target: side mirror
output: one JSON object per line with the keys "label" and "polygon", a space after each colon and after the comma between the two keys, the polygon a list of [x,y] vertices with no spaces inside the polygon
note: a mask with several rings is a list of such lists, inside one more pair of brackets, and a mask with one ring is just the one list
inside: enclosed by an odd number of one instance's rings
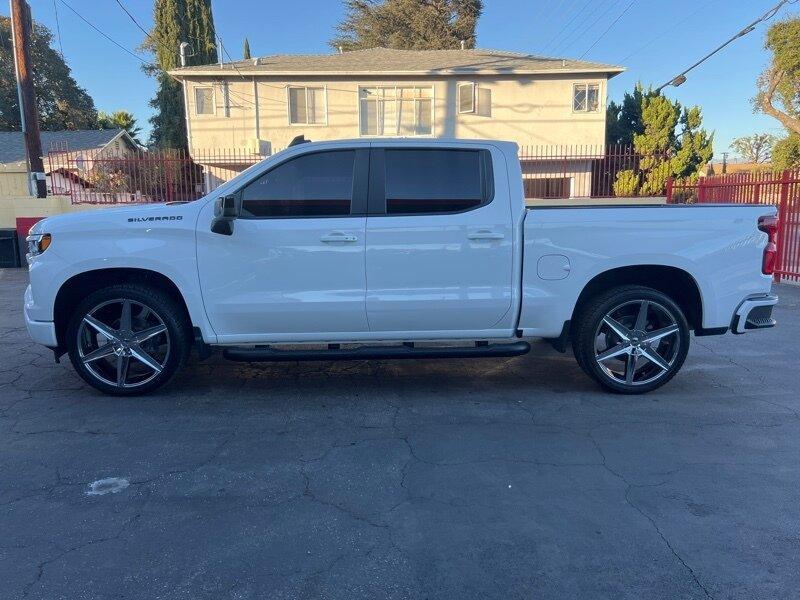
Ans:
{"label": "side mirror", "polygon": [[211,224],[211,231],[218,234],[225,235],[232,235],[233,231],[233,221],[240,215],[240,206],[238,199],[235,195],[229,195],[218,198],[215,205],[215,217]]}

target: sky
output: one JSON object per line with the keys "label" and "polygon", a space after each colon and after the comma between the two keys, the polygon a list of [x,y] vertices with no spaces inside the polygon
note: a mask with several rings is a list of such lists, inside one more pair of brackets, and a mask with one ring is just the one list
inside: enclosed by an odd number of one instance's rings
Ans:
{"label": "sky", "polygon": [[[609,81],[609,100],[618,100],[639,81],[659,87],[775,5],[778,0],[486,0],[477,33],[479,47],[571,58],[580,58],[625,66],[627,71]],[[54,47],[59,48],[56,23],[57,14],[61,47],[76,80],[91,94],[99,111],[130,110],[144,127],[152,112],[147,103],[155,91],[155,81],[142,73],[139,60],[112,44],[79,18],[69,7],[126,48],[136,53],[144,35],[113,0],[29,0],[34,18],[48,26],[56,36]],[[735,137],[761,132],[784,134],[776,120],[752,111],[756,79],[770,58],[762,43],[768,25],[762,24],[754,31],[733,43],[689,74],[686,83],[677,88],[667,88],[666,94],[685,105],[700,105],[706,128],[715,132],[715,158],[719,160]],[[241,57],[243,39],[248,36],[253,56],[331,52],[327,43],[344,13],[341,0],[303,0],[299,11],[297,2],[282,0],[215,0],[213,7],[217,32],[234,60]],[[126,7],[147,30],[152,23],[152,0],[121,0]],[[773,20],[800,13],[800,4],[784,6]]]}

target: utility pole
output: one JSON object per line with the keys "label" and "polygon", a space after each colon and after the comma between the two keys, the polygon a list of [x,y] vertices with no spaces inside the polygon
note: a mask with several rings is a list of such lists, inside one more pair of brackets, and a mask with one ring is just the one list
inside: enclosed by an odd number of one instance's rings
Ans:
{"label": "utility pole", "polygon": [[729,153],[727,152],[723,152],[722,155],[723,159],[722,166],[722,174],[726,174],[727,172],[727,158]]}
{"label": "utility pole", "polygon": [[42,157],[42,153],[37,106],[33,83],[33,66],[30,55],[31,19],[30,7],[25,0],[10,0],[10,6],[15,67],[20,107],[22,129],[25,140],[26,153],[30,176],[29,189],[39,198],[46,198],[46,182]]}

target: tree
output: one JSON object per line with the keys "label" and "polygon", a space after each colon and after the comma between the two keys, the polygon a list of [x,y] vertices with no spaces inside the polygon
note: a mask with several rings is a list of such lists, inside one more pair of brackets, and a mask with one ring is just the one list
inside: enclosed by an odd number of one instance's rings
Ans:
{"label": "tree", "polygon": [[152,126],[150,145],[165,148],[187,149],[187,142],[184,107],[181,84],[166,72],[178,66],[178,50],[181,42],[188,42],[190,51],[187,55],[187,66],[209,64],[217,61],[216,38],[210,0],[155,0],[154,11],[154,25],[144,46],[155,54],[155,66],[144,67],[146,71],[158,79],[158,89],[150,104],[156,111],[150,122]]}
{"label": "tree", "polygon": [[771,155],[773,146],[777,140],[776,136],[766,133],[748,135],[734,139],[729,147],[736,152],[741,157],[748,162],[755,163],[760,163],[769,162]]}
{"label": "tree", "polygon": [[345,0],[346,10],[345,20],[337,26],[338,36],[329,42],[332,47],[353,50],[377,47],[420,50],[443,49],[459,49],[463,40],[466,48],[474,48],[476,41],[476,25],[483,9],[483,0]]}
{"label": "tree", "polygon": [[141,145],[141,141],[137,138],[142,129],[137,124],[136,120],[132,113],[122,110],[111,112],[110,114],[102,111],[98,113],[97,125],[99,129],[124,129],[136,143]]}
{"label": "tree", "polygon": [[[713,154],[713,136],[702,128],[702,113],[698,106],[686,108],[656,92],[635,89],[629,100],[625,119],[617,122],[622,124],[617,140],[631,134],[634,149],[638,157],[638,169],[619,171],[615,181],[615,192],[624,191],[626,196],[638,193],[645,195],[662,194],[668,177],[696,179],[702,166],[710,160]],[[634,118],[638,111],[641,115],[639,119]],[[638,109],[635,102],[640,102]]]}
{"label": "tree", "polygon": [[787,136],[779,140],[774,144],[772,152],[772,167],[776,170],[795,169],[800,168],[800,135],[792,132]]}
{"label": "tree", "polygon": [[[60,54],[50,47],[52,40],[52,33],[44,26],[34,21],[31,39],[31,53],[33,64],[33,82],[37,100],[37,105],[41,130],[94,129],[97,116],[94,102],[85,89],[79,86],[71,74],[70,69]],[[21,130],[20,113],[16,84],[10,17],[0,16],[0,130]]]}
{"label": "tree", "polygon": [[611,101],[607,109],[606,130],[606,142],[610,145],[623,145],[628,146],[633,144],[634,135],[643,133],[644,129],[642,118],[642,104],[644,98],[656,95],[651,89],[644,91],[642,84],[637,82],[632,92],[626,92],[621,104]]}
{"label": "tree", "polygon": [[244,60],[248,60],[251,58],[251,54],[249,42],[247,36],[244,40],[243,49],[243,58]]}
{"label": "tree", "polygon": [[758,91],[755,101],[756,108],[780,121],[786,129],[800,136],[800,17],[794,17],[774,24],[769,29],[766,36],[765,47],[773,53],[771,63],[758,79]]}

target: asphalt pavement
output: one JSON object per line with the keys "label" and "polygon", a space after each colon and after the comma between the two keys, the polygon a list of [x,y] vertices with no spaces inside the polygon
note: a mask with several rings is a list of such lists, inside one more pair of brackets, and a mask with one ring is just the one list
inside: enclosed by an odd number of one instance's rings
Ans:
{"label": "asphalt pavement", "polygon": [[149,397],[120,399],[104,396],[83,384],[66,361],[56,365],[49,350],[31,344],[24,327],[20,305],[27,275],[22,269],[0,271],[0,598],[82,599],[95,598],[166,599],[409,599],[798,598],[800,583],[800,287],[779,285],[778,328],[744,335],[694,339],[683,371],[664,388],[638,398],[606,394],[582,374],[571,356],[537,343],[530,355],[509,359],[375,361],[244,365],[213,358],[192,364],[168,387]]}

